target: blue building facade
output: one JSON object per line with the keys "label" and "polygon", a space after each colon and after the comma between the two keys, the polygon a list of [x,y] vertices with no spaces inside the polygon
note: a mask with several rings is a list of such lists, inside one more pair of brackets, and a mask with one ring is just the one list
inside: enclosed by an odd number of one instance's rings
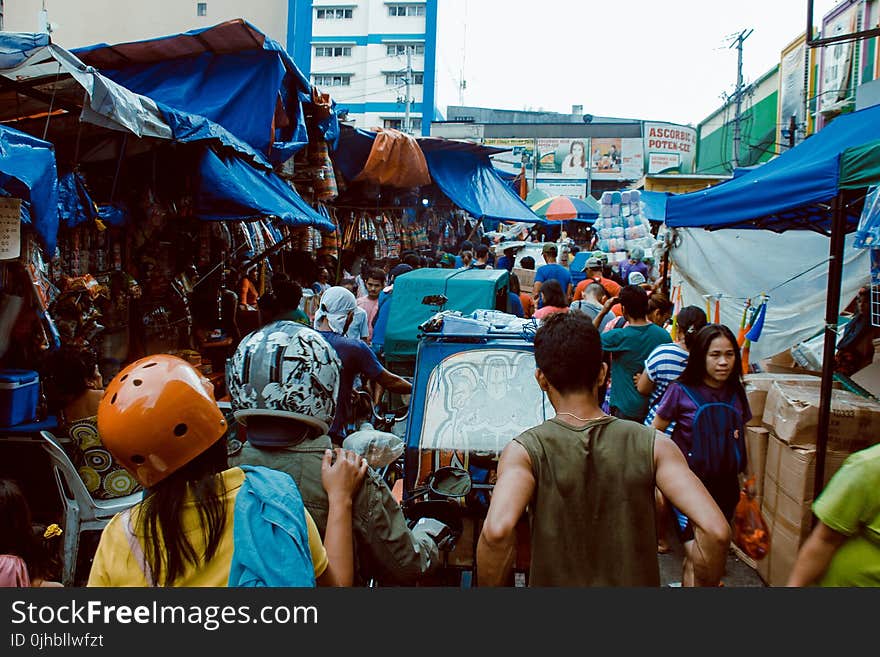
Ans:
{"label": "blue building facade", "polygon": [[[287,50],[316,87],[331,94],[337,103],[337,110],[348,111],[348,120],[359,128],[395,128],[419,135],[430,135],[431,122],[442,118],[436,95],[436,73],[438,66],[438,22],[439,0],[426,0],[422,2],[399,2],[380,0],[288,0]],[[410,126],[405,126],[407,78],[409,82],[409,104]],[[411,66],[407,75],[407,53]]]}

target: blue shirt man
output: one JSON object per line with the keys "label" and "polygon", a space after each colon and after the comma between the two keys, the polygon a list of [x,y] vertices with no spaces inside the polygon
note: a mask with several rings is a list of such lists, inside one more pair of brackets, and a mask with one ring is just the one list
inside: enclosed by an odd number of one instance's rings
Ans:
{"label": "blue shirt man", "polygon": [[558,249],[556,243],[546,243],[543,248],[542,253],[546,264],[538,268],[536,272],[533,287],[533,296],[539,308],[543,307],[543,303],[540,293],[540,287],[543,282],[552,278],[558,281],[566,295],[566,305],[571,298],[572,290],[572,281],[570,273],[566,268],[556,263],[556,258],[558,254]]}

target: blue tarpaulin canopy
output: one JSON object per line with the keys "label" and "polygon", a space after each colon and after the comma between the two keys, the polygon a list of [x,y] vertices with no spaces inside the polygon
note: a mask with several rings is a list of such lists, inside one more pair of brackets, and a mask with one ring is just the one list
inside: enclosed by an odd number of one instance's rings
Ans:
{"label": "blue tarpaulin canopy", "polygon": [[61,176],[58,183],[59,195],[59,216],[62,223],[71,228],[95,219],[99,216],[98,209],[79,174],[74,172],[70,172]]}
{"label": "blue tarpaulin canopy", "polygon": [[[740,228],[760,228],[780,232],[790,229],[809,229],[828,233],[831,226],[830,203],[839,192],[841,157],[846,150],[880,138],[880,105],[837,117],[831,124],[775,159],[710,188],[690,193],[670,196],[667,201],[666,224],[671,227]],[[855,208],[849,208],[846,219],[849,229],[855,229],[860,215]]]}
{"label": "blue tarpaulin canopy", "polygon": [[87,66],[69,52],[50,42],[48,35],[42,34],[0,32],[0,122],[15,121],[44,116],[50,108],[78,114],[80,121],[145,137],[169,138],[171,132],[160,115],[155,103],[150,99],[132,92]]}
{"label": "blue tarpaulin canopy", "polygon": [[174,140],[184,143],[200,142],[209,143],[216,148],[223,149],[230,149],[259,168],[270,169],[271,165],[265,157],[243,141],[218,124],[205,117],[177,110],[164,104],[158,105],[169,126]]}
{"label": "blue tarpaulin canopy", "polygon": [[125,224],[130,216],[126,206],[121,203],[108,203],[99,205],[92,198],[81,175],[76,172],[69,172],[60,176],[58,183],[58,206],[60,222],[71,228],[90,221],[99,220],[103,223],[115,226],[121,226]]}
{"label": "blue tarpaulin canopy", "polygon": [[[302,103],[311,100],[311,86],[282,47],[249,23],[239,19],[208,28],[150,40],[116,45],[99,44],[73,51],[85,62],[100,69],[110,78],[128,88],[178,110],[210,119],[270,158],[274,162],[285,161],[308,142]],[[273,135],[273,127],[278,129],[278,135]]]}
{"label": "blue tarpaulin canopy", "polygon": [[813,494],[817,498],[824,485],[823,477],[830,419],[832,387],[843,269],[845,233],[858,228],[860,203],[851,202],[847,190],[866,187],[880,182],[880,169],[875,155],[880,148],[880,105],[837,117],[829,126],[769,162],[709,189],[670,197],[667,202],[667,225],[671,227],[742,228],[762,228],[780,232],[793,229],[808,229],[830,234],[829,260],[820,400],[817,427],[817,452]]}
{"label": "blue tarpaulin canopy", "polygon": [[368,159],[376,136],[375,132],[359,129],[342,129],[337,146],[331,158],[346,180],[353,181],[363,169]]}
{"label": "blue tarpaulin canopy", "polygon": [[298,225],[307,225],[326,230],[335,230],[333,223],[310,207],[288,184],[271,171],[259,170],[232,153],[219,154],[206,147],[200,159],[198,174],[198,187],[195,194],[195,215],[202,220],[243,220],[269,216],[274,216],[287,223]]}
{"label": "blue tarpaulin canopy", "polygon": [[[308,83],[281,47],[241,20],[208,29],[141,43],[86,48],[79,51],[90,65],[50,42],[48,35],[0,33],[0,73],[15,84],[34,85],[38,81],[61,86],[57,96],[67,101],[66,108],[82,102],[84,89],[90,101],[82,108],[81,119],[109,128],[186,143],[200,142],[202,169],[196,185],[203,219],[245,219],[273,215],[289,223],[332,229],[332,223],[308,206],[291,187],[275,175],[264,153],[268,151],[279,98],[292,97],[296,103],[298,121],[303,119],[298,95],[311,91]],[[59,218],[69,227],[97,219],[117,226],[125,221],[128,213],[119,205],[96,205],[78,174],[68,173],[58,181],[51,144],[5,127],[0,135],[0,182],[5,193],[24,199],[22,222],[32,221],[48,253],[54,252]],[[6,103],[8,119],[48,109],[44,100],[22,96],[23,101]],[[143,89],[173,101],[166,105],[97,73],[91,66],[106,66]],[[213,115],[234,126],[244,137],[211,119]],[[260,149],[248,142],[263,133]],[[174,104],[193,107],[206,113],[185,111]],[[272,145],[272,153],[278,155],[278,144]],[[70,77],[80,86],[70,86]]]}
{"label": "blue tarpaulin canopy", "polygon": [[480,219],[485,218],[516,221],[535,224],[546,223],[535,214],[514,191],[497,173],[487,155],[470,152],[466,150],[426,149],[422,146],[431,176],[440,189],[458,206],[464,209],[474,217]]}
{"label": "blue tarpaulin canopy", "polygon": [[42,33],[7,33],[0,35],[0,69],[10,69],[18,67],[27,62],[29,58],[38,53],[50,44],[50,38],[48,34]]}
{"label": "blue tarpaulin canopy", "polygon": [[[535,224],[548,223],[535,215],[489,160],[488,156],[506,150],[468,142],[435,138],[417,138],[417,142],[424,155],[432,180],[451,201],[478,219],[510,220]],[[376,136],[375,132],[358,129],[345,129],[341,133],[337,150],[332,155],[334,163],[347,180],[354,180],[363,169],[369,157]]]}
{"label": "blue tarpaulin canopy", "polygon": [[[7,194],[30,203],[30,219],[48,254],[53,254],[55,250],[58,225],[58,185],[54,150],[51,144],[9,127],[0,125],[0,186]],[[27,216],[23,213],[23,220]]]}
{"label": "blue tarpaulin canopy", "polygon": [[672,194],[668,192],[661,192],[640,190],[640,199],[642,206],[642,216],[652,222],[657,222],[662,223],[666,220],[667,204],[667,200]]}

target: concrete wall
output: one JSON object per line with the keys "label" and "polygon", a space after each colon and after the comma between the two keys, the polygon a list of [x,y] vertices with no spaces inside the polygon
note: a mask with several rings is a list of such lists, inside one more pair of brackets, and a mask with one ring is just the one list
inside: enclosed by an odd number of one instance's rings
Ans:
{"label": "concrete wall", "polygon": [[[117,43],[148,39],[211,26],[227,20],[243,18],[281,44],[286,44],[288,0],[206,0],[207,16],[197,16],[197,0],[46,0],[49,20],[55,27],[52,33],[53,41],[63,47],[70,49],[98,43]],[[14,0],[5,2],[4,30],[8,31],[31,32],[39,31],[39,15],[43,0]]]}

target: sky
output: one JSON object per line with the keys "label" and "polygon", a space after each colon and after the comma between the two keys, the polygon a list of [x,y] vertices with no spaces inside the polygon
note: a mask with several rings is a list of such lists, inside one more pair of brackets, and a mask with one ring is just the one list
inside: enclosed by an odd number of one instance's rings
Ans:
{"label": "sky", "polygon": [[[779,62],[782,49],[806,30],[807,0],[537,0],[463,0],[466,29],[460,63],[445,62],[448,76],[462,70],[466,85],[463,105],[509,109],[525,109],[570,112],[572,105],[583,105],[583,111],[597,116],[645,119],[696,125],[724,103],[723,94],[731,95],[736,87],[737,51],[730,39],[744,30],[753,30],[743,47],[743,83],[755,81]],[[819,27],[822,17],[837,4],[837,0],[814,0],[814,24]]]}

